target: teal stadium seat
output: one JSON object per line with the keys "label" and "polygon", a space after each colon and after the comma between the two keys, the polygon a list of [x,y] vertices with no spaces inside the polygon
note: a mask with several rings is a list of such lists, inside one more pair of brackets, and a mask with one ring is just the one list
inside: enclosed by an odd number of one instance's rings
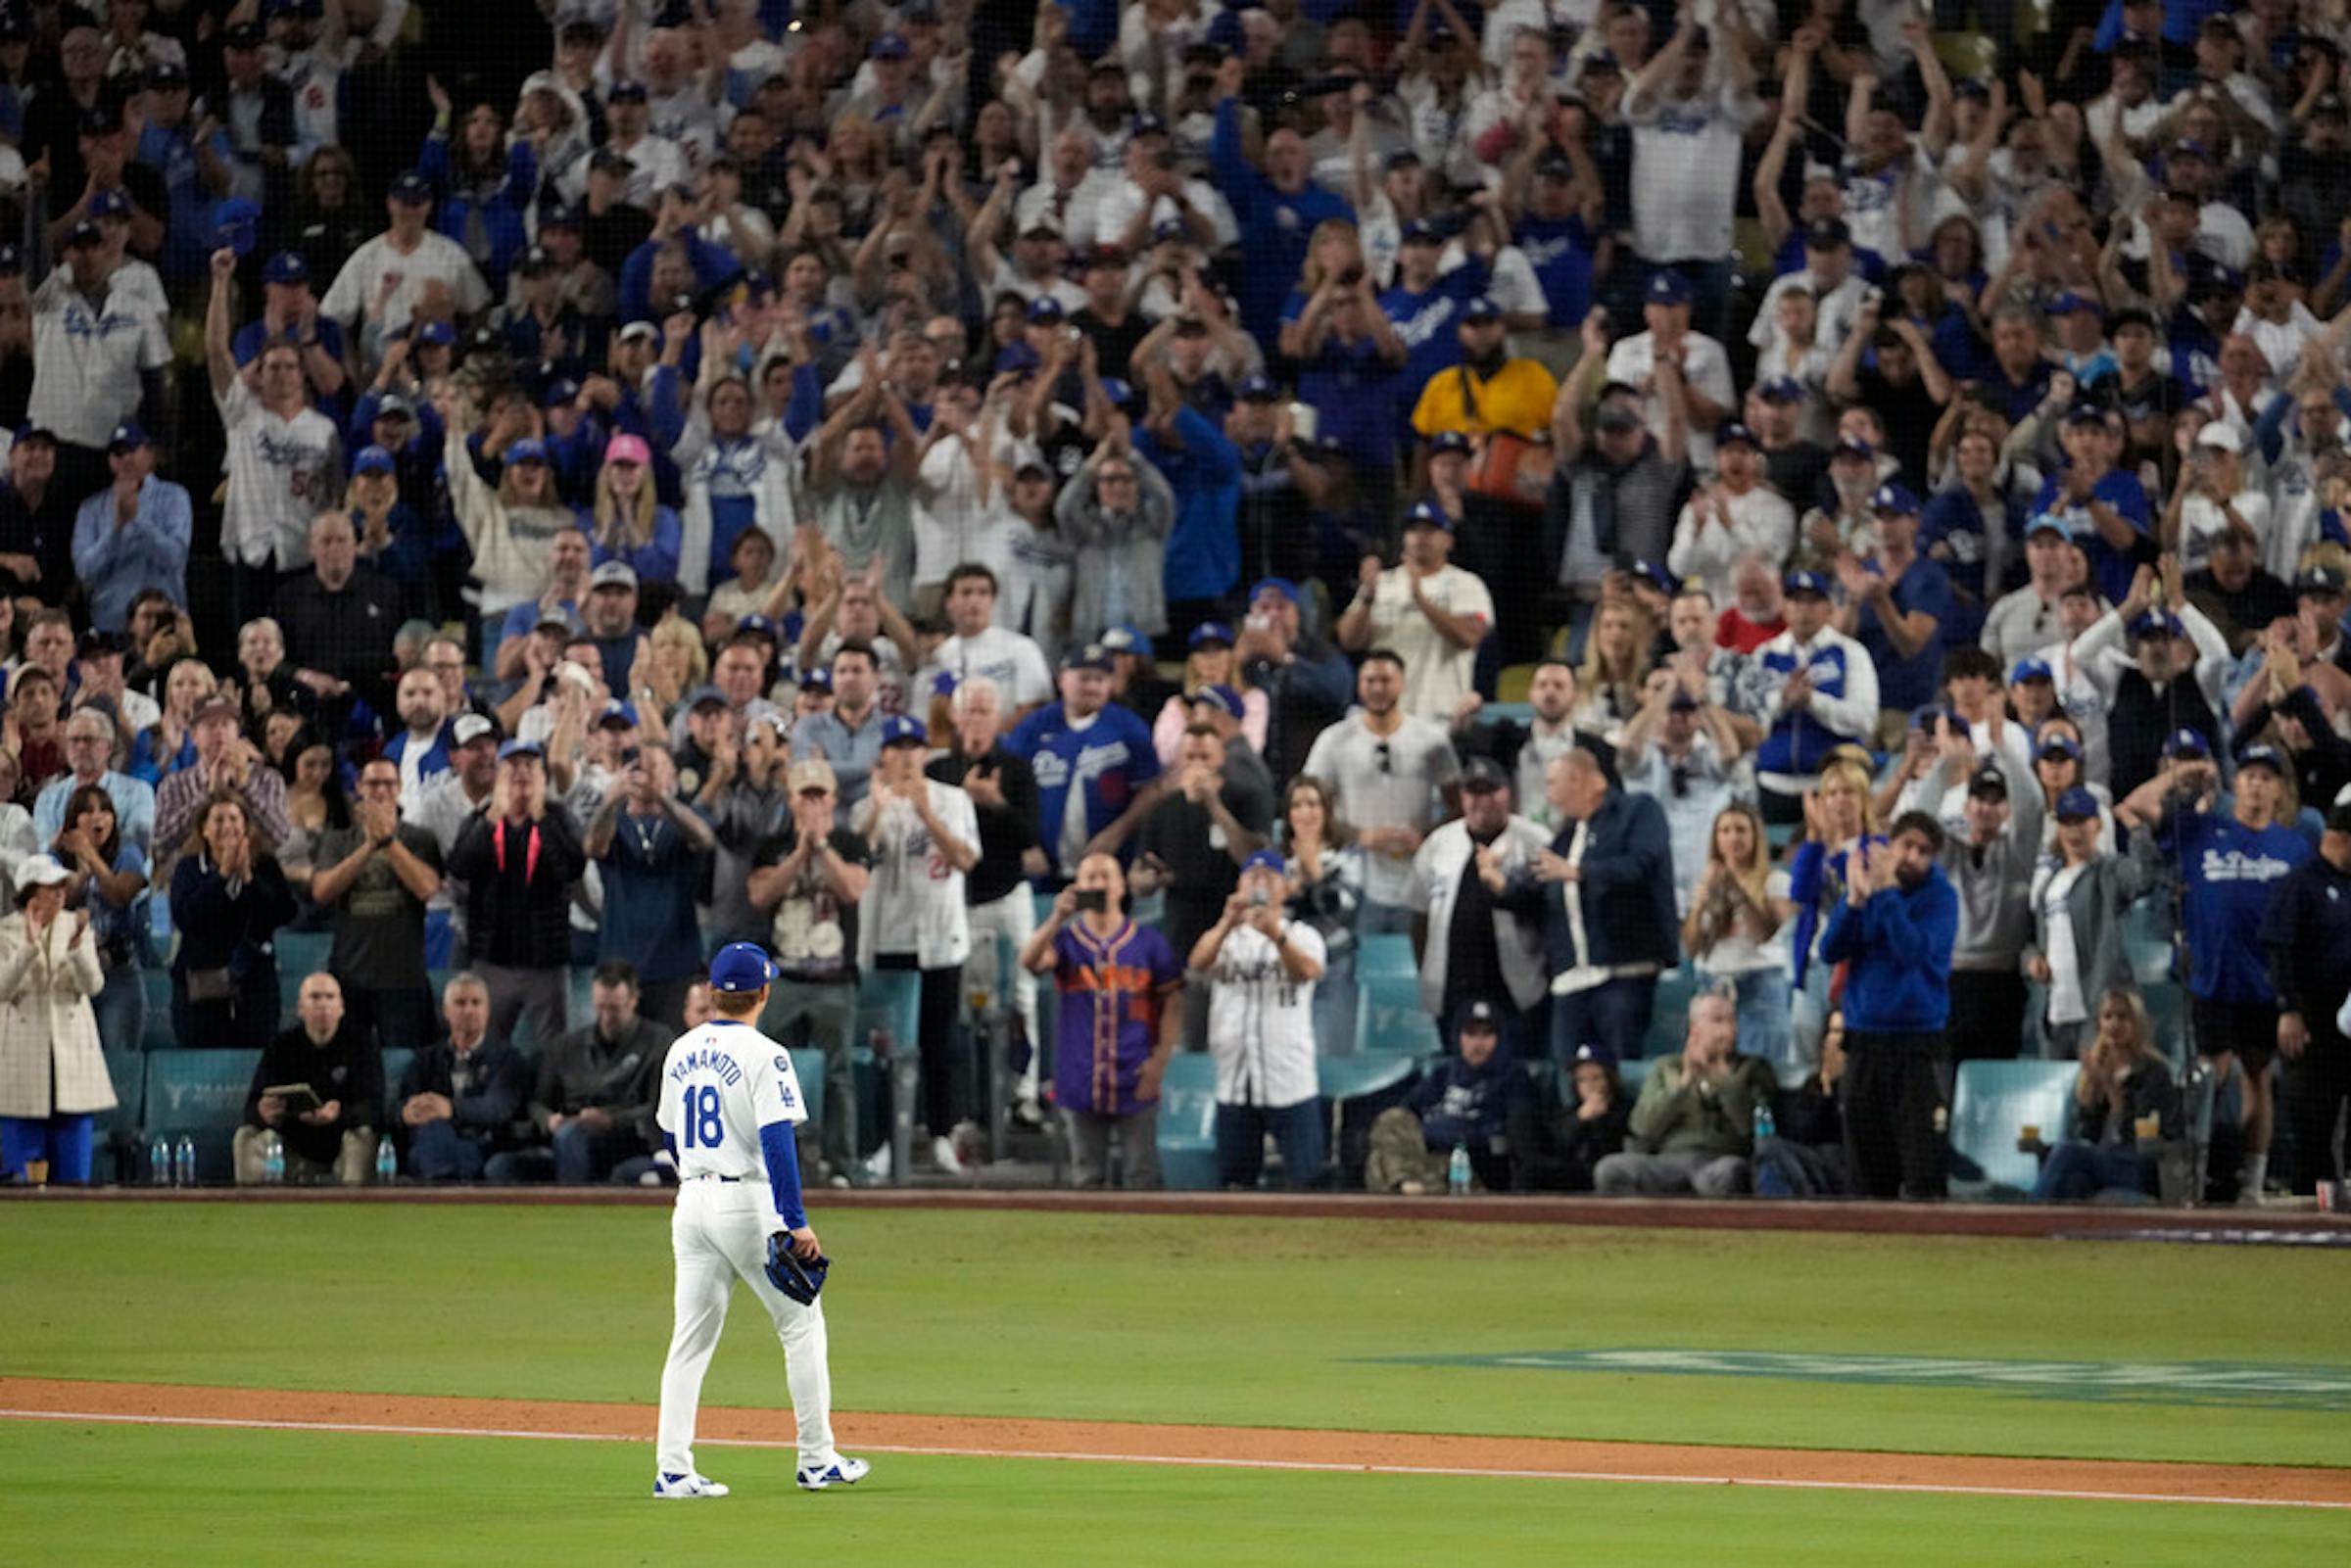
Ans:
{"label": "teal stadium seat", "polygon": [[1442,1058],[1430,1040],[1408,1051],[1367,1051],[1345,1056],[1323,1056],[1318,1060],[1319,1089],[1331,1117],[1330,1145],[1341,1187],[1360,1187],[1367,1159],[1369,1127],[1382,1111],[1405,1103],[1419,1075],[1423,1058]]}
{"label": "teal stadium seat", "polygon": [[821,1128],[825,1112],[824,1054],[820,1048],[801,1048],[788,1052],[805,1102],[809,1124]]}
{"label": "teal stadium seat", "polygon": [[1652,1063],[1646,1058],[1619,1063],[1619,1080],[1625,1094],[1628,1105],[1637,1100],[1642,1086],[1648,1074]]}
{"label": "teal stadium seat", "polygon": [[116,1108],[95,1118],[92,1179],[94,1183],[135,1182],[143,1176],[137,1137],[143,1107],[145,1084],[145,1060],[142,1052],[110,1050],[103,1053],[117,1101]]}
{"label": "teal stadium seat", "polygon": [[860,977],[857,1012],[852,1037],[855,1046],[874,1044],[877,1034],[888,1051],[912,1051],[918,1047],[920,1027],[920,975],[915,971],[866,971]]}
{"label": "teal stadium seat", "polygon": [[1685,967],[1666,971],[1660,974],[1655,988],[1651,1022],[1642,1042],[1642,1055],[1647,1059],[1680,1054],[1687,1036],[1689,1004],[1703,983],[1695,972]]}
{"label": "teal stadium seat", "polygon": [[1436,1020],[1425,1011],[1416,974],[1359,975],[1358,1002],[1354,1047],[1357,1054],[1383,1054],[1423,1055],[1442,1048],[1442,1042]]}
{"label": "teal stadium seat", "polygon": [[1382,932],[1362,936],[1357,944],[1356,974],[1359,981],[1365,977],[1397,975],[1417,976],[1417,964],[1409,933]]}
{"label": "teal stadium seat", "polygon": [[1523,701],[1490,702],[1481,706],[1473,721],[1480,724],[1499,725],[1507,722],[1524,724],[1531,722],[1534,712],[1531,703]]}
{"label": "teal stadium seat", "polygon": [[169,1049],[179,1044],[174,1035],[171,1017],[171,976],[167,969],[145,969],[139,972],[146,1004],[142,1042],[146,1050]]}
{"label": "teal stadium seat", "polygon": [[2187,996],[2183,986],[2174,981],[2163,980],[2152,983],[2141,983],[2140,995],[2149,1017],[2154,1043],[2177,1073],[2184,1067],[2187,1055],[2185,1022]]}
{"label": "teal stadium seat", "polygon": [[1215,1067],[1209,1054],[1178,1052],[1170,1059],[1164,1079],[1155,1135],[1165,1188],[1179,1191],[1213,1191],[1219,1187],[1215,1140]]}
{"label": "teal stadium seat", "polygon": [[2169,894],[2158,893],[2139,899],[2126,911],[2123,923],[2123,942],[2136,981],[2144,989],[2172,980],[2173,948],[2171,938],[2172,908]]}
{"label": "teal stadium seat", "polygon": [[2080,1069],[2074,1062],[1970,1061],[1958,1065],[1948,1131],[1956,1166],[1971,1164],[1982,1171],[1981,1177],[1953,1178],[1951,1190],[1955,1197],[2016,1199],[2029,1192],[2039,1174],[2039,1160],[2016,1147],[2023,1127],[2036,1125],[2043,1142],[2052,1146],[2062,1138],[2069,1122],[2073,1089]]}
{"label": "teal stadium seat", "polygon": [[231,1144],[261,1054],[253,1050],[188,1049],[148,1055],[146,1059],[143,1105],[143,1138],[191,1136],[194,1140],[199,1183],[227,1183],[233,1176]]}

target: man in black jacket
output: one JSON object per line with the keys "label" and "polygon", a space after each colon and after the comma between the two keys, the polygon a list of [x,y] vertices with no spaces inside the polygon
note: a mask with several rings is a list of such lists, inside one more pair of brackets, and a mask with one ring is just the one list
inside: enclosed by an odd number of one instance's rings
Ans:
{"label": "man in black jacket", "polygon": [[2308,1193],[2319,1180],[2343,1180],[2345,1164],[2336,1156],[2335,1128],[2351,1097],[2351,1044],[2336,1023],[2351,977],[2351,806],[2336,805],[2328,813],[2318,855],[2290,872],[2274,888],[2260,930],[2280,1011],[2277,1042],[2286,1064],[2289,1111],[2297,1167],[2291,1190]]}
{"label": "man in black jacket", "polygon": [[[375,1126],[383,1101],[381,1059],[369,1032],[346,1022],[341,985],[323,971],[305,977],[297,997],[298,1023],[280,1033],[263,1050],[248,1096],[244,1118],[232,1141],[237,1184],[254,1185],[264,1179],[264,1135],[273,1131],[281,1141],[287,1180],[362,1186],[372,1179],[376,1148]],[[307,1087],[308,1094],[290,1095],[266,1092]]]}
{"label": "man in black jacket", "polygon": [[1006,1059],[1027,1062],[1020,1070],[1015,1109],[1023,1120],[1040,1126],[1035,976],[1017,961],[1035,926],[1034,900],[1026,879],[1049,870],[1039,837],[1038,791],[1031,763],[1006,751],[999,742],[1005,696],[991,678],[976,677],[960,682],[953,694],[954,741],[949,750],[927,767],[928,778],[963,788],[973,801],[980,830],[980,860],[964,877],[975,963],[984,963],[984,950],[992,944],[998,960],[991,990],[1000,991],[1007,985],[1022,1036]]}
{"label": "man in black jacket", "polygon": [[603,1178],[625,1163],[648,1155],[659,1135],[652,1131],[660,1070],[673,1031],[639,1015],[642,987],[636,969],[622,960],[599,965],[592,985],[593,1022],[556,1039],[543,1054],[529,1110],[532,1134],[541,1141],[496,1155],[486,1164],[485,1178],[495,1184],[551,1180],[565,1185],[583,1185]]}
{"label": "man in black jacket", "polygon": [[528,1069],[514,1049],[489,1034],[490,1004],[488,987],[479,976],[463,971],[450,977],[442,992],[446,1037],[417,1051],[399,1083],[400,1122],[407,1128],[407,1173],[418,1181],[477,1180],[488,1158],[508,1144],[514,1121],[524,1114],[531,1084]]}
{"label": "man in black jacket", "polygon": [[502,746],[493,806],[467,821],[448,858],[447,871],[466,888],[466,964],[486,981],[492,1001],[492,1032],[511,1040],[517,1020],[528,1011],[533,1039],[543,1049],[563,1033],[566,1014],[569,889],[586,865],[578,829],[561,806],[549,800],[544,753],[537,741],[513,740]]}

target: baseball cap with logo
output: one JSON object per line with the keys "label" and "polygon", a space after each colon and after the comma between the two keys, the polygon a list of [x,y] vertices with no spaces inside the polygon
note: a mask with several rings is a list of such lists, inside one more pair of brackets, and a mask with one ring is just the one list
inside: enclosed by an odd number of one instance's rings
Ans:
{"label": "baseball cap with logo", "polygon": [[1278,396],[1276,385],[1270,376],[1260,372],[1251,374],[1243,379],[1236,390],[1236,398],[1242,402],[1274,402]]}
{"label": "baseball cap with logo", "polygon": [[1919,503],[1915,496],[1905,487],[1898,484],[1889,483],[1879,487],[1872,497],[1872,508],[1878,515],[1914,516],[1919,513]]}
{"label": "baseball cap with logo", "polygon": [[595,568],[590,577],[591,592],[610,588],[636,592],[640,586],[638,575],[633,567],[624,561],[608,560]]}
{"label": "baseball cap with logo", "polygon": [[760,991],[771,983],[776,972],[764,949],[752,942],[735,942],[722,947],[712,960],[709,972],[709,984],[714,991],[732,994],[745,994]]}
{"label": "baseball cap with logo", "polygon": [[1231,627],[1223,622],[1210,621],[1201,624],[1193,629],[1187,638],[1187,645],[1195,649],[1208,644],[1230,648],[1235,641]]}
{"label": "baseball cap with logo", "polygon": [[1464,433],[1453,430],[1445,430],[1437,433],[1430,438],[1430,456],[1449,454],[1468,454],[1471,450],[1470,442]]}
{"label": "baseball cap with logo", "polygon": [[2099,816],[2099,805],[2094,795],[2087,788],[2076,786],[2062,791],[2055,804],[2054,813],[2059,822],[2093,820]]}
{"label": "baseball cap with logo", "polygon": [[1968,792],[1971,796],[1996,796],[2005,800],[2008,795],[2008,782],[2005,774],[1997,765],[1987,763],[1974,771],[1969,780]]}
{"label": "baseball cap with logo", "polygon": [[263,276],[265,283],[287,285],[308,283],[310,275],[307,261],[298,252],[282,251],[270,257],[264,264]]}
{"label": "baseball cap with logo", "polygon": [[2083,753],[2079,743],[2070,736],[2059,733],[2050,735],[2039,742],[2035,750],[2035,761],[2055,757],[2077,761],[2082,759]]}
{"label": "baseball cap with logo", "polygon": [[2042,657],[2029,656],[2018,661],[2008,675],[2009,684],[2014,685],[2037,681],[2053,682],[2053,672],[2051,667]]}
{"label": "baseball cap with logo", "polygon": [[2298,574],[2294,582],[2294,591],[2297,596],[2341,596],[2346,593],[2344,576],[2339,570],[2323,565],[2312,565]]}
{"label": "baseball cap with logo", "polygon": [[1092,642],[1076,647],[1065,659],[1063,667],[1066,671],[1092,671],[1108,674],[1112,672],[1112,650],[1102,642]]}
{"label": "baseball cap with logo", "polygon": [[1211,684],[1195,689],[1187,699],[1191,705],[1210,707],[1236,721],[1242,719],[1244,712],[1243,702],[1238,692],[1228,685]]}
{"label": "baseball cap with logo", "polygon": [[481,739],[488,738],[496,741],[501,736],[500,728],[494,720],[482,714],[469,712],[460,715],[455,722],[452,729],[453,746],[461,748]]}
{"label": "baseball cap with logo", "polygon": [[1507,786],[1509,779],[1495,759],[1481,755],[1472,758],[1463,766],[1459,788],[1464,793],[1481,793],[1494,791]]}
{"label": "baseball cap with logo", "polygon": [[2168,611],[2150,611],[2136,618],[2129,629],[2129,637],[2135,641],[2156,638],[2178,638],[2183,635],[2184,629],[2179,617]]}
{"label": "baseball cap with logo", "polygon": [[361,450],[354,459],[353,468],[354,475],[387,475],[396,472],[396,463],[391,452],[379,446],[372,445]]}
{"label": "baseball cap with logo", "polygon": [[884,749],[903,745],[928,746],[928,738],[923,726],[911,717],[900,714],[885,717],[880,728],[880,744]]}
{"label": "baseball cap with logo", "polygon": [[1500,1014],[1492,1002],[1480,999],[1463,1004],[1457,1016],[1456,1033],[1473,1030],[1484,1032],[1499,1032]]}
{"label": "baseball cap with logo", "polygon": [[108,455],[117,455],[132,450],[145,448],[151,445],[149,438],[141,426],[134,421],[126,421],[115,427],[111,434],[107,447]]}
{"label": "baseball cap with logo", "polygon": [[1428,527],[1450,535],[1453,527],[1451,520],[1442,507],[1434,502],[1423,500],[1413,505],[1404,522],[1406,532],[1417,527]]}
{"label": "baseball cap with logo", "polygon": [[1691,290],[1688,281],[1679,273],[1668,268],[1660,270],[1652,275],[1645,291],[1646,302],[1664,306],[1685,306],[1691,304]]}
{"label": "baseball cap with logo", "polygon": [[598,721],[599,727],[617,725],[624,728],[636,728],[640,722],[638,712],[633,704],[624,700],[612,699],[605,702]]}
{"label": "baseball cap with logo", "polygon": [[2205,759],[2211,756],[2210,746],[2205,736],[2197,730],[2183,728],[2174,733],[2164,743],[2162,750],[2166,758]]}
{"label": "baseball cap with logo", "polygon": [[1783,594],[1790,595],[1806,594],[1825,598],[1829,596],[1830,589],[1828,580],[1823,574],[1809,571],[1796,571],[1788,574],[1783,583]]}
{"label": "baseball cap with logo", "polygon": [[1285,877],[1289,874],[1286,860],[1277,852],[1269,848],[1261,848],[1247,857],[1240,868],[1244,873],[1256,870],[1269,870]]}
{"label": "baseball cap with logo", "polygon": [[433,188],[430,181],[419,172],[411,169],[401,174],[391,184],[388,194],[393,202],[406,206],[430,206],[433,200]]}
{"label": "baseball cap with logo", "polygon": [[1130,654],[1144,657],[1149,651],[1149,641],[1139,630],[1129,625],[1119,625],[1107,629],[1098,640],[1098,645],[1111,654]]}
{"label": "baseball cap with logo", "polygon": [[2288,775],[2287,765],[2277,749],[2265,743],[2254,743],[2239,749],[2236,759],[2239,771],[2255,767],[2265,768],[2280,779]]}

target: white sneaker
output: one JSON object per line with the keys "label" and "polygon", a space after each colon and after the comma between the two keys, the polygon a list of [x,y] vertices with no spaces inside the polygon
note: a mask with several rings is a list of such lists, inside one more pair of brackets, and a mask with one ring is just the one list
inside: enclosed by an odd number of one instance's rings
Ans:
{"label": "white sneaker", "polygon": [[821,1491],[836,1485],[853,1485],[866,1477],[870,1469],[867,1461],[836,1454],[830,1464],[820,1467],[800,1466],[795,1473],[796,1484],[803,1490]]}
{"label": "white sneaker", "polygon": [[941,1171],[952,1176],[962,1177],[968,1174],[968,1167],[956,1151],[954,1140],[948,1136],[938,1136],[934,1138],[932,1149],[935,1163]]}
{"label": "white sneaker", "polygon": [[891,1146],[887,1142],[863,1162],[868,1184],[888,1184],[891,1175],[892,1158]]}
{"label": "white sneaker", "polygon": [[683,1473],[658,1473],[652,1495],[657,1498],[687,1498],[723,1497],[729,1494],[729,1488],[692,1471]]}

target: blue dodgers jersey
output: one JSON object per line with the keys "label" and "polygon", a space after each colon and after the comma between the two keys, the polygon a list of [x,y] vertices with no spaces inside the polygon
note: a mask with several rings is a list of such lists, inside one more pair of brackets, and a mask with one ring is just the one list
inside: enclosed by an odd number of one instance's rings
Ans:
{"label": "blue dodgers jersey", "polygon": [[1063,704],[1056,701],[1031,714],[1004,738],[1006,750],[1031,762],[1039,791],[1039,824],[1048,854],[1057,841],[1073,782],[1084,791],[1087,833],[1097,834],[1126,810],[1139,788],[1157,777],[1161,768],[1149,730],[1137,715],[1114,702],[1101,709],[1097,721],[1081,731],[1070,727]]}
{"label": "blue dodgers jersey", "polygon": [[2277,882],[2314,854],[2309,838],[2296,829],[2275,825],[2255,832],[2216,808],[2211,813],[2174,818],[2171,831],[2161,840],[2183,876],[2184,922],[2190,957],[2189,988],[2193,996],[2208,1001],[2275,1005],[2276,997],[2268,977],[2267,955],[2258,939],[2262,920]]}
{"label": "blue dodgers jersey", "polygon": [[[1805,775],[1816,771],[1829,749],[1853,739],[1830,730],[1807,710],[1783,712],[1756,751],[1756,767],[1759,772],[1787,775]],[[1847,647],[1842,643],[1824,641],[1802,657],[1790,647],[1759,650],[1756,660],[1769,677],[1773,690],[1803,662],[1814,690],[1834,698],[1846,695]]]}

